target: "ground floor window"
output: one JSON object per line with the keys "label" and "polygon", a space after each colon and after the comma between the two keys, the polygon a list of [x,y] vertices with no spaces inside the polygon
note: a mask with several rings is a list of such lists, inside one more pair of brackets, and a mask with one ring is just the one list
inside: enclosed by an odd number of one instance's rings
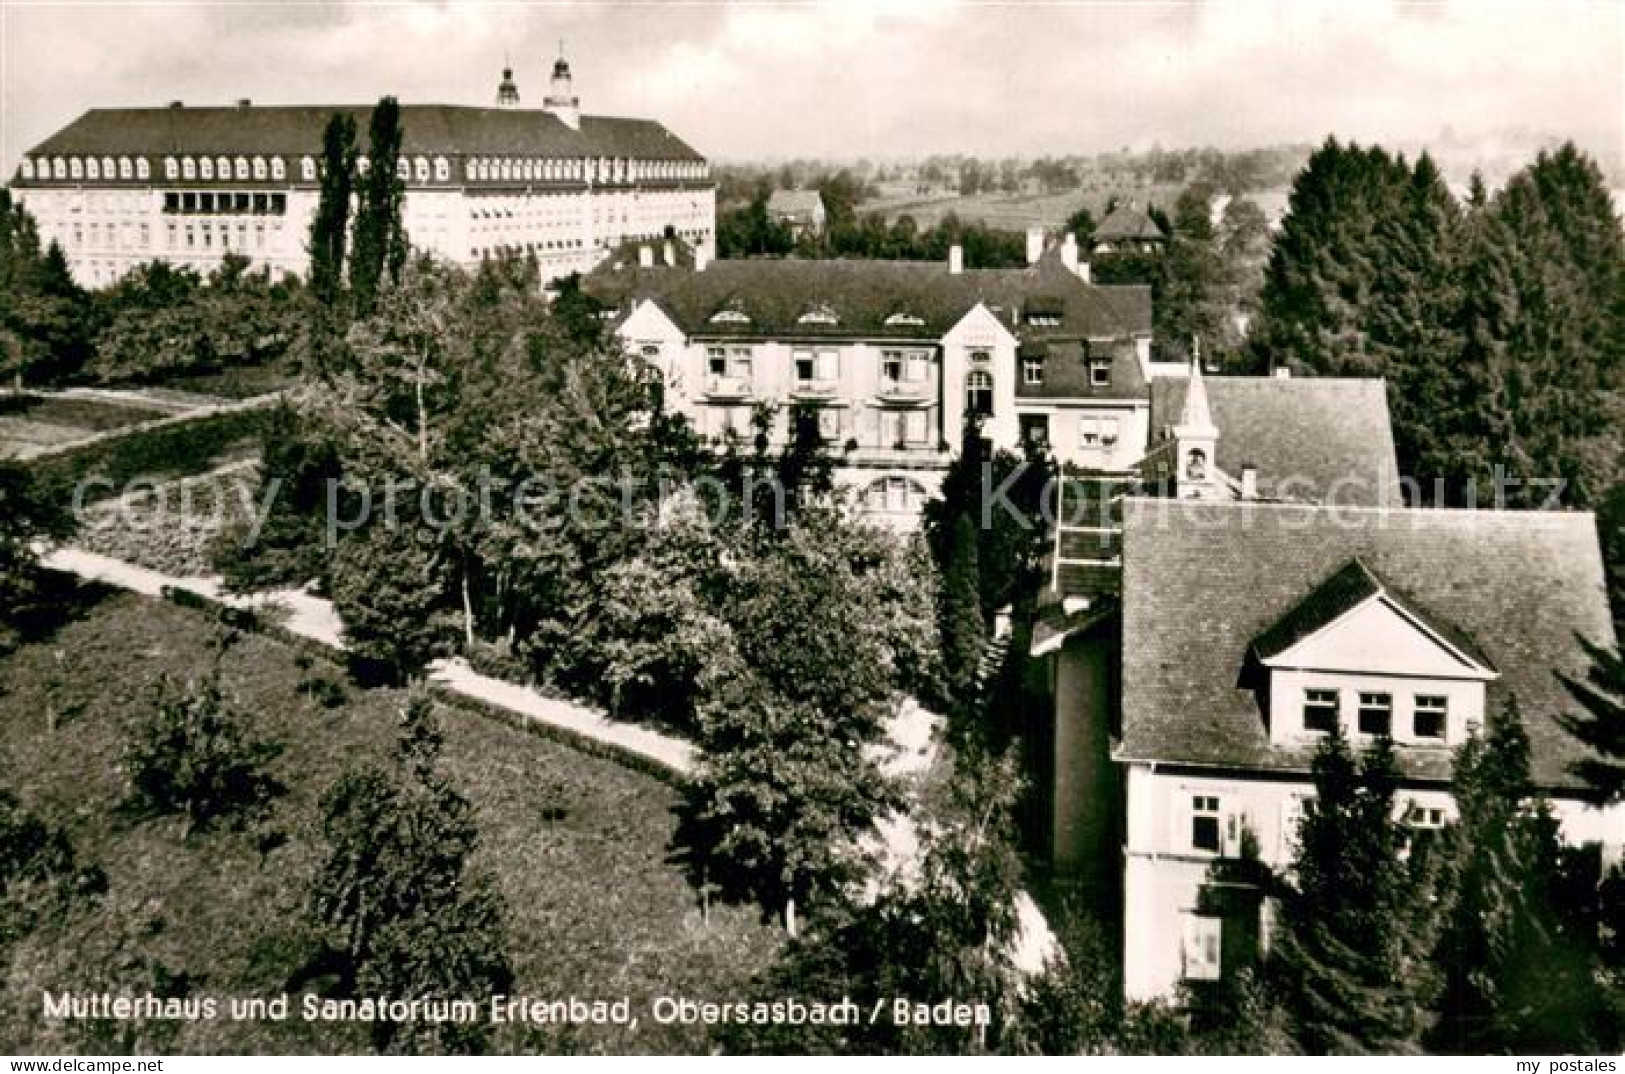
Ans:
{"label": "ground floor window", "polygon": [[1182,957],[1184,978],[1188,980],[1219,981],[1222,970],[1222,918],[1192,914],[1185,915],[1183,925]]}

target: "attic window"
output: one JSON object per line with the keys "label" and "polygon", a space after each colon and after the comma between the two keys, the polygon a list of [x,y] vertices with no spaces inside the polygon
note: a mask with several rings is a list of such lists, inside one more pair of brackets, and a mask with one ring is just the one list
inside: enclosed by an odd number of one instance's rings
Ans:
{"label": "attic window", "polygon": [[902,326],[915,327],[923,327],[924,319],[912,313],[899,311],[892,314],[887,317],[884,324],[889,327],[898,327]]}
{"label": "attic window", "polygon": [[833,308],[827,304],[819,304],[810,308],[798,317],[798,323],[805,324],[828,325],[835,325],[839,324],[839,319]]}
{"label": "attic window", "polygon": [[730,306],[717,310],[709,319],[711,323],[720,324],[750,324],[750,318],[744,311],[736,306]]}
{"label": "attic window", "polygon": [[1025,320],[1028,325],[1044,327],[1061,325],[1063,306],[1060,300],[1052,298],[1034,298],[1027,303],[1025,309]]}
{"label": "attic window", "polygon": [[1109,386],[1111,382],[1111,366],[1109,362],[1103,359],[1095,359],[1090,361],[1090,382],[1092,386],[1101,387]]}

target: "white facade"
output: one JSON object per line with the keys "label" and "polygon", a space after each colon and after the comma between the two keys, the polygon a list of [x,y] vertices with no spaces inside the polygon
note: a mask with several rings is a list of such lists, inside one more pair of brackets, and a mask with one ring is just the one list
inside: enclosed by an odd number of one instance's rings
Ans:
{"label": "white facade", "polygon": [[[307,270],[309,230],[319,200],[319,154],[326,122],[338,112],[351,114],[364,148],[369,108],[256,106],[244,100],[235,107],[92,110],[24,156],[10,186],[14,197],[35,217],[43,242],[59,244],[79,284],[104,287],[140,263],[159,259],[207,272],[230,253],[283,273]],[[554,65],[553,91],[542,110],[522,111],[507,71],[498,110],[418,104],[401,106],[404,142],[397,169],[404,188],[403,223],[413,247],[467,267],[505,252],[535,256],[546,280],[590,270],[612,249],[629,240],[657,240],[672,234],[690,247],[715,256],[715,190],[706,161],[664,128],[650,121],[581,115],[563,58]]]}

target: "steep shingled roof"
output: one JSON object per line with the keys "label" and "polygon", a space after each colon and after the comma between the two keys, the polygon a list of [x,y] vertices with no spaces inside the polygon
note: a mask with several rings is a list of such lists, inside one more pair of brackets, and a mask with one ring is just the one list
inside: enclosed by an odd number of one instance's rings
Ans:
{"label": "steep shingled roof", "polygon": [[[1125,514],[1123,598],[1122,736],[1119,759],[1299,771],[1308,770],[1307,748],[1271,746],[1258,696],[1246,682],[1249,649],[1257,638],[1356,557],[1383,583],[1397,587],[1435,618],[1471,640],[1501,677],[1488,685],[1491,718],[1515,694],[1531,740],[1533,776],[1543,788],[1579,789],[1568,767],[1586,751],[1555,719],[1578,708],[1554,673],[1583,674],[1588,662],[1576,636],[1610,646],[1614,639],[1593,515],[1587,513],[1395,510],[1135,499]],[[1400,766],[1413,778],[1448,778],[1446,751],[1400,747]]]}
{"label": "steep shingled roof", "polygon": [[1132,203],[1120,205],[1105,217],[1096,228],[1093,237],[1094,242],[1148,241],[1162,241],[1167,237],[1146,210]]}
{"label": "steep shingled roof", "polygon": [[[335,112],[353,116],[364,148],[372,106],[255,106],[91,109],[29,151],[29,155],[227,155],[250,154],[313,155],[319,153],[326,124]],[[553,115],[539,110],[402,104],[403,154],[574,158],[597,156],[696,161],[704,158],[657,121],[584,115],[578,132]]]}
{"label": "steep shingled roof", "polygon": [[[1248,463],[1258,468],[1258,494],[1264,498],[1367,506],[1403,503],[1384,381],[1378,379],[1230,377],[1208,375],[1203,378],[1213,422],[1219,431],[1216,465],[1234,479]],[[1188,386],[1183,378],[1158,378],[1151,384],[1151,417],[1154,434],[1180,422]]]}
{"label": "steep shingled roof", "polygon": [[[940,262],[774,259],[717,260],[700,272],[596,271],[583,281],[587,292],[602,300],[619,304],[638,298],[655,299],[690,336],[921,338],[941,336],[980,301],[1023,339],[1127,336],[1151,332],[1150,290],[1139,286],[1105,287],[1086,284],[1051,256],[1023,269],[970,269],[954,275]],[[1057,300],[1062,313],[1058,324],[1041,328],[1017,325],[1024,303],[1033,298]],[[839,318],[837,324],[808,324],[799,320],[810,304],[827,304]],[[749,323],[714,324],[710,317],[722,308],[737,308],[749,318]],[[886,323],[895,315],[919,319],[922,324]]]}
{"label": "steep shingled roof", "polygon": [[810,220],[822,207],[821,195],[815,190],[780,190],[772,191],[766,206],[769,214],[776,217],[787,217]]}

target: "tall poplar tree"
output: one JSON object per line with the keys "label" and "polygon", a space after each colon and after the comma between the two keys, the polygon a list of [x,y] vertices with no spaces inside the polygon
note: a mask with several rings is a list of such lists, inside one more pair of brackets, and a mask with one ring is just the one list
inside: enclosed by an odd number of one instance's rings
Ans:
{"label": "tall poplar tree", "polygon": [[349,277],[357,309],[364,314],[373,310],[380,285],[398,280],[406,259],[407,243],[401,217],[404,183],[398,171],[403,137],[399,104],[394,97],[383,97],[373,110],[370,121],[367,166],[362,182],[362,196],[357,211]]}

